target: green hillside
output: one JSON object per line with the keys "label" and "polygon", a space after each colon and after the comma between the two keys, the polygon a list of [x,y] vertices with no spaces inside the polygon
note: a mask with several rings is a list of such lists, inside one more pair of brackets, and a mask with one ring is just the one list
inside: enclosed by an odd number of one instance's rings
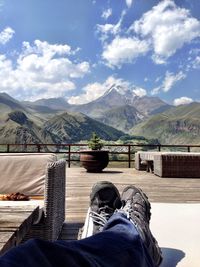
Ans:
{"label": "green hillside", "polygon": [[200,103],[191,103],[193,104],[178,106],[179,107],[174,107],[167,111],[157,115],[153,116],[147,120],[137,125],[131,129],[130,133],[133,134],[145,136],[147,138],[156,138],[163,144],[200,144]]}
{"label": "green hillside", "polygon": [[90,138],[92,133],[92,132],[96,132],[98,136],[102,139],[107,140],[115,140],[120,139],[118,138],[125,134],[124,133],[104,124],[88,117],[87,116],[80,113],[67,113],[67,112],[60,115],[58,115],[47,121],[44,125],[44,130],[45,130],[54,134],[58,136],[62,141],[63,142],[76,142],[82,140],[86,140]]}
{"label": "green hillside", "polygon": [[21,111],[17,110],[11,112],[7,114],[3,114],[1,117],[0,122],[0,143],[4,144],[8,143],[17,144],[21,143],[22,144],[27,143],[31,144],[32,143],[50,143],[58,141],[56,137],[52,133],[48,132],[44,129],[43,129],[39,126],[33,121],[28,118],[26,114]]}

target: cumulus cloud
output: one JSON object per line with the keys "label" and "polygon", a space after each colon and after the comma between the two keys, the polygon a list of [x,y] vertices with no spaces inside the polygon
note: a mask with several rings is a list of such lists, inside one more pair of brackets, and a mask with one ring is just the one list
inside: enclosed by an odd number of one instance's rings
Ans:
{"label": "cumulus cloud", "polygon": [[22,51],[17,60],[17,64],[15,65],[4,55],[0,55],[0,85],[1,91],[5,91],[16,96],[16,97],[31,100],[42,98],[65,96],[67,91],[75,89],[74,78],[80,78],[87,74],[90,70],[90,66],[88,62],[73,63],[67,56],[74,53],[68,45],[59,45],[55,44],[53,45],[36,40],[32,46],[29,42],[24,42]]}
{"label": "cumulus cloud", "polygon": [[101,16],[103,19],[107,20],[112,14],[112,9],[110,8],[105,10],[104,10]]}
{"label": "cumulus cloud", "polygon": [[130,63],[134,61],[138,56],[145,55],[149,49],[149,45],[146,41],[142,41],[136,38],[124,38],[116,37],[110,44],[106,46],[104,51],[102,55],[102,58],[106,61],[108,66],[112,67],[116,67],[120,68],[122,64],[126,63]]}
{"label": "cumulus cloud", "polygon": [[[196,39],[200,37],[200,22],[197,18],[193,17],[188,9],[177,6],[173,0],[162,0],[150,10],[142,15],[140,19],[134,21],[128,29],[123,27],[123,19],[127,11],[123,11],[119,21],[117,24],[111,24],[97,25],[97,31],[100,35],[100,39],[103,45],[102,57],[108,66],[113,67],[127,63],[133,62],[133,59],[139,56],[143,56],[147,51],[151,51],[151,58],[155,64],[166,64],[169,57],[173,56],[173,55],[186,44],[190,44],[196,41]],[[139,45],[138,54],[134,44],[136,40]],[[129,8],[132,4],[132,0],[126,0],[127,5]],[[126,49],[130,52],[130,56],[124,54]],[[133,46],[135,51],[133,53]],[[142,47],[142,53],[140,52]]]}
{"label": "cumulus cloud", "polygon": [[173,105],[174,104],[176,106],[182,105],[189,104],[193,102],[193,99],[186,97],[182,97],[174,99]]}
{"label": "cumulus cloud", "polygon": [[51,44],[45,41],[35,40],[34,43],[34,45],[32,45],[28,42],[23,42],[23,52],[21,55],[22,57],[29,54],[37,54],[42,55],[46,57],[51,58],[56,55],[60,56],[65,55],[70,55],[72,52],[71,47],[67,45]]}
{"label": "cumulus cloud", "polygon": [[135,87],[137,88],[133,89],[134,94],[140,97],[142,97],[146,95],[147,95],[147,91],[144,89],[139,87]]}
{"label": "cumulus cloud", "polygon": [[159,1],[161,2],[158,5],[153,7],[150,11],[146,12],[139,20],[135,21],[129,29],[130,33],[132,31],[139,35],[143,38],[147,38],[151,40],[154,53],[153,59],[156,63],[160,64],[165,63],[165,59],[171,56],[186,43],[189,43],[196,38],[200,36],[200,21],[193,17],[192,18],[189,10],[183,8],[177,7],[174,1],[170,0]]}
{"label": "cumulus cloud", "polygon": [[151,91],[152,95],[154,95],[158,93],[160,92],[158,91],[168,92],[177,82],[186,78],[186,75],[181,71],[176,74],[174,74],[170,72],[167,71],[165,75],[165,77],[161,85],[155,88]]}
{"label": "cumulus cloud", "polygon": [[12,28],[8,27],[6,28],[1,32],[0,33],[0,44],[6,45],[5,44],[10,41],[10,38],[11,40],[15,32]]}
{"label": "cumulus cloud", "polygon": [[109,89],[115,84],[116,84],[121,87],[122,91],[123,89],[126,90],[130,87],[130,83],[124,80],[119,78],[115,78],[114,76],[109,76],[106,80],[106,81],[102,83],[94,82],[96,83],[91,83],[87,85],[83,88],[83,94],[77,96],[73,96],[67,101],[71,104],[84,104],[92,101],[100,97],[101,96]]}

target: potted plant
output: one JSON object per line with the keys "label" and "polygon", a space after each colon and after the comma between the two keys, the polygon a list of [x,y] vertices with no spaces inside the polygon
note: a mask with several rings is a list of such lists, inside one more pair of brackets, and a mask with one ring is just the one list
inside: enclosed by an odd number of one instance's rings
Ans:
{"label": "potted plant", "polygon": [[80,152],[80,161],[82,165],[87,171],[88,172],[102,172],[103,169],[108,166],[109,158],[108,151],[104,150],[101,150],[103,146],[103,143],[94,131],[91,138],[88,142],[88,148],[89,146],[90,150],[84,150]]}

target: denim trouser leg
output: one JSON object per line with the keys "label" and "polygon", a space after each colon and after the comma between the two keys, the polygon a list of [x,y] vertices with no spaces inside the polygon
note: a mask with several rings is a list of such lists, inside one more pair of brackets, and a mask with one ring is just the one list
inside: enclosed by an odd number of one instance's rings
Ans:
{"label": "denim trouser leg", "polygon": [[60,241],[52,242],[36,239],[30,240],[24,244],[12,249],[0,258],[0,266],[3,267],[152,267],[154,266],[150,257],[134,225],[128,220],[124,214],[120,213],[115,213],[110,219],[102,232],[84,239],[76,241]]}

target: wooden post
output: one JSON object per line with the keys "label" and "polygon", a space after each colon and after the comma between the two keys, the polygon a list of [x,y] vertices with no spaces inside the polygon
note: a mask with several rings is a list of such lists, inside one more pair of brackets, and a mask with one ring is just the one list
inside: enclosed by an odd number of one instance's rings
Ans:
{"label": "wooden post", "polygon": [[128,145],[128,167],[131,168],[131,145]]}
{"label": "wooden post", "polygon": [[71,146],[69,143],[68,148],[68,168],[70,168],[71,164]]}
{"label": "wooden post", "polygon": [[40,153],[40,148],[41,150],[40,144],[37,144],[37,148],[39,153]]}

